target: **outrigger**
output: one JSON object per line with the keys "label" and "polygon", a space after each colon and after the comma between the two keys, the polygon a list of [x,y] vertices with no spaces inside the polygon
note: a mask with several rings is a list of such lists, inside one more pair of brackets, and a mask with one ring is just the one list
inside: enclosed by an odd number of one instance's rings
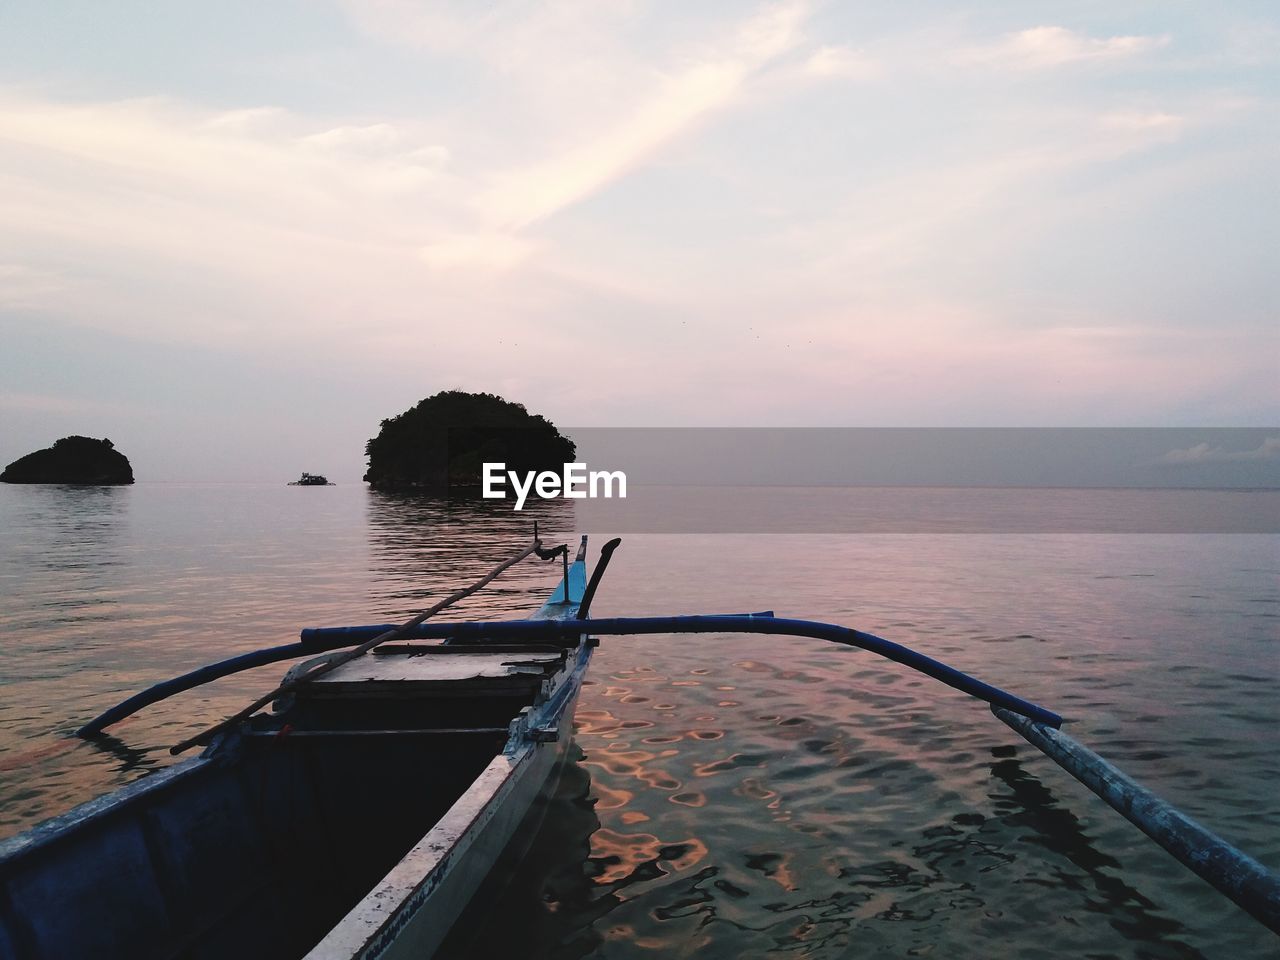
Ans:
{"label": "outrigger", "polygon": [[[137,709],[221,676],[273,662],[306,657],[275,690],[233,717],[172,749],[208,744],[204,753],[0,844],[0,957],[49,958],[304,957],[309,960],[430,957],[505,846],[531,837],[539,793],[554,781],[570,742],[573,709],[598,637],[642,634],[757,633],[815,638],[867,650],[928,675],[990,705],[993,713],[1272,931],[1280,934],[1280,876],[1205,829],[1061,731],[1062,716],[899,644],[839,625],[755,614],[591,619],[589,607],[618,540],[606,544],[588,583],[584,539],[571,563],[566,546],[546,549],[534,544],[405,624],[307,629],[298,642],[225,660],[140,693],[80,728],[90,738]],[[433,614],[475,591],[530,554],[563,561],[563,578],[545,604],[526,621],[428,623]]]}

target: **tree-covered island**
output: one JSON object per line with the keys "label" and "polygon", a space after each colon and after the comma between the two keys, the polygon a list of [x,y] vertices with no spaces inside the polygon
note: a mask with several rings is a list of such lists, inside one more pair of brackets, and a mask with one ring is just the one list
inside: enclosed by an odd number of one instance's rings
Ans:
{"label": "tree-covered island", "polygon": [[380,432],[365,445],[370,465],[363,479],[378,490],[420,490],[439,493],[481,486],[484,462],[505,462],[506,469],[523,472],[549,470],[559,471],[563,464],[574,461],[576,446],[543,416],[529,413],[524,406],[491,394],[450,390],[428,397],[400,415],[382,421]]}
{"label": "tree-covered island", "polygon": [[69,436],[58,440],[50,447],[33,452],[9,464],[0,475],[0,482],[103,485],[134,484],[133,470],[127,457],[117,450],[109,439],[97,439],[81,436]]}

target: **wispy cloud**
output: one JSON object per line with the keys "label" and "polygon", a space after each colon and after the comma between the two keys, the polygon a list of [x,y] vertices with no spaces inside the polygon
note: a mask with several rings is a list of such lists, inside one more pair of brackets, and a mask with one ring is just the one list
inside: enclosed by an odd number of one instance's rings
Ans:
{"label": "wispy cloud", "polygon": [[426,273],[416,250],[455,232],[470,219],[442,145],[411,121],[360,128],[325,125],[283,110],[214,112],[160,98],[87,104],[58,103],[14,92],[0,94],[0,235],[22,253],[0,275],[4,301],[55,308],[82,323],[128,333],[208,343],[235,342],[255,328],[260,338],[290,337],[310,326],[319,334],[358,319],[348,307],[358,295],[368,305],[408,296],[414,285],[407,263]]}
{"label": "wispy cloud", "polygon": [[63,395],[40,394],[6,391],[0,393],[0,408],[12,412],[69,414],[87,412],[94,406],[90,403]]}
{"label": "wispy cloud", "polygon": [[[988,422],[1016,415],[1024,422],[1266,422],[1276,403],[1269,220],[1257,202],[1272,181],[1277,135],[1262,119],[1275,100],[1263,70],[1222,68],[1266,60],[1275,38],[1232,33],[1233,15],[1142,9],[1143,33],[1106,27],[1118,15],[1083,12],[1066,27],[1044,5],[976,33],[990,16],[923,18],[909,7],[794,2],[674,6],[645,0],[339,1],[347,22],[307,5],[281,34],[243,51],[156,23],[153,50],[219,65],[211,72],[110,64],[58,41],[1,71],[0,164],[0,305],[17,325],[39,310],[43,323],[97,327],[113,336],[48,338],[50,358],[7,358],[33,396],[70,375],[54,354],[84,342],[163,343],[214,349],[266,371],[260,395],[290,405],[284,371],[308,355],[307,383],[346,369],[368,389],[397,391],[394,405],[370,402],[371,420],[446,383],[509,391],[537,408],[671,423],[696,409],[705,422]],[[332,390],[307,408],[326,420],[352,416],[348,392]],[[1211,27],[1166,55],[1160,50],[1201,22]],[[49,70],[29,79],[18,72],[42,56]],[[653,393],[651,371],[661,366],[665,390]]]}
{"label": "wispy cloud", "polygon": [[528,259],[536,250],[535,244],[512,233],[491,232],[487,233],[454,233],[424,245],[419,250],[419,255],[423,262],[433,269],[442,271],[459,269],[506,270],[514,267]]}
{"label": "wispy cloud", "polygon": [[1229,451],[1205,442],[1183,449],[1176,449],[1168,452],[1161,458],[1160,463],[1174,466],[1229,463],[1280,461],[1280,437],[1267,437],[1256,449],[1240,451]]}
{"label": "wispy cloud", "polygon": [[1145,53],[1166,45],[1170,39],[1165,36],[1128,35],[1100,38],[1090,37],[1060,26],[1039,26],[1007,34],[995,43],[970,46],[959,51],[954,58],[956,62],[1028,69],[1046,68],[1084,61],[1121,59]]}
{"label": "wispy cloud", "polygon": [[1109,112],[1099,117],[1099,126],[1106,131],[1115,131],[1125,134],[1149,135],[1160,138],[1175,138],[1181,134],[1187,126],[1188,120],[1187,116],[1161,111],[1128,110],[1124,111]]}
{"label": "wispy cloud", "polygon": [[772,6],[744,22],[723,42],[715,44],[696,61],[657,81],[654,91],[643,93],[638,101],[621,109],[622,119],[604,127],[581,132],[580,140],[548,159],[500,174],[481,200],[481,208],[492,221],[510,230],[520,230],[594,193],[649,159],[665,144],[683,134],[717,110],[737,101],[752,76],[798,46],[806,8],[794,2]]}
{"label": "wispy cloud", "polygon": [[[0,391],[0,411],[7,415],[23,415],[76,416],[98,420],[102,418],[145,415],[149,412],[144,405],[118,401],[104,401],[99,398],[76,397],[60,394],[10,391]],[[56,438],[50,437],[50,443]]]}
{"label": "wispy cloud", "polygon": [[747,69],[736,61],[702,63],[664,82],[660,91],[633,111],[623,122],[609,129],[592,133],[584,142],[555,157],[530,167],[521,167],[497,176],[495,184],[481,200],[481,208],[491,220],[515,231],[556,213],[611,183],[653,155],[664,144],[682,133],[710,112],[729,103],[743,83]]}
{"label": "wispy cloud", "polygon": [[22,309],[41,308],[50,304],[64,288],[65,280],[52,271],[35,268],[19,263],[0,263],[0,309]]}
{"label": "wispy cloud", "polygon": [[414,0],[339,0],[339,4],[362,29],[388,43],[437,50],[473,49],[496,31],[508,26],[527,12],[527,5],[515,0],[499,0],[482,6],[451,0],[435,3],[425,3]]}
{"label": "wispy cloud", "polygon": [[878,78],[885,73],[885,65],[862,51],[842,46],[822,46],[811,54],[804,62],[804,71],[813,77],[864,80]]}

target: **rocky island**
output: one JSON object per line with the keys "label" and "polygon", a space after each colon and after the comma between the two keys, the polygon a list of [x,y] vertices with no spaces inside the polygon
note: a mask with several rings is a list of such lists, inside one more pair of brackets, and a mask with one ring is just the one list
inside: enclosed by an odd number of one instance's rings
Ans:
{"label": "rocky island", "polygon": [[105,485],[134,484],[133,472],[127,457],[117,450],[109,439],[97,439],[81,436],[69,436],[58,440],[50,447],[33,452],[9,464],[0,475],[0,482]]}
{"label": "rocky island", "polygon": [[524,406],[487,393],[472,393],[450,390],[428,397],[398,416],[383,420],[378,435],[365,445],[370,465],[363,479],[377,490],[413,489],[439,493],[480,488],[484,462],[502,462],[515,471],[560,470],[563,464],[574,460],[576,446],[545,418],[528,412]]}

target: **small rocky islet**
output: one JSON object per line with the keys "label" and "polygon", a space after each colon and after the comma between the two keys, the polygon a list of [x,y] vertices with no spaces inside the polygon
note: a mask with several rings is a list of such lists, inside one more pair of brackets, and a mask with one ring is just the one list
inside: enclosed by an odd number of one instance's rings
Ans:
{"label": "small rocky islet", "polygon": [[[365,445],[369,466],[363,479],[375,489],[458,493],[479,488],[483,463],[500,461],[510,470],[525,473],[557,468],[575,459],[575,444],[543,416],[530,413],[524,406],[492,394],[447,390],[428,397],[399,415],[382,421],[378,435]],[[32,452],[10,463],[0,475],[0,482],[21,484],[121,485],[135,483],[131,463],[109,440],[75,435],[59,439],[50,447]],[[291,485],[308,486],[331,485],[324,476],[305,474]]]}
{"label": "small rocky islet", "polygon": [[8,464],[0,475],[0,482],[22,484],[124,485],[135,483],[132,468],[127,457],[116,449],[110,440],[73,435],[57,440],[51,447],[35,451]]}

